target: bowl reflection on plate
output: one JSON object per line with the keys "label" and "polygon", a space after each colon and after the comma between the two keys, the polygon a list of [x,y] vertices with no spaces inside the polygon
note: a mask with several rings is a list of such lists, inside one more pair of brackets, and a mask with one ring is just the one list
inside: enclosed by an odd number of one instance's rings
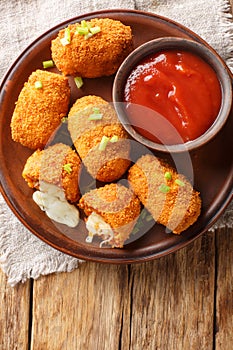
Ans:
{"label": "bowl reflection on plate", "polygon": [[[188,39],[172,37],[166,37],[149,41],[141,45],[132,52],[124,61],[118,70],[114,80],[112,96],[113,100],[119,119],[129,134],[138,141],[151,149],[164,152],[174,152],[189,151],[203,146],[217,135],[227,121],[232,105],[232,88],[231,79],[225,64],[215,51],[200,43]],[[148,69],[152,55],[162,52],[171,52],[175,50],[178,52],[188,53],[200,58],[204,65],[211,69],[212,73],[212,78],[214,77],[218,85],[219,93],[219,105],[214,114],[213,119],[207,128],[201,134],[187,140],[182,137],[179,130],[166,117],[154,111],[148,109],[148,105],[144,105],[140,104],[135,101],[129,103],[125,97],[128,93],[129,87],[129,81],[134,84],[132,90],[138,88],[139,95],[144,93],[142,85],[136,85],[135,82],[138,77],[134,78],[136,74],[141,75],[143,84],[147,73],[146,79],[151,74],[155,74],[153,80],[159,79],[155,67],[153,73]],[[152,94],[156,92],[151,85],[146,92]],[[211,108],[217,98],[217,90],[216,94],[212,93],[213,97]],[[167,134],[173,135],[173,142],[167,142],[168,139]],[[209,90],[213,87],[213,79],[206,94],[210,94]],[[196,66],[195,69],[200,76],[200,66]],[[147,135],[151,134],[157,137],[154,139]],[[139,122],[138,115],[144,115]],[[172,78],[167,83],[173,84]],[[186,128],[190,133],[189,127],[189,123]],[[177,119],[182,117],[177,113]],[[151,121],[146,123],[146,118]],[[157,125],[153,127],[153,121]],[[193,90],[195,86],[190,86]],[[131,118],[133,114],[136,118]],[[170,63],[165,62],[166,66]],[[183,74],[183,71],[177,74]],[[170,76],[168,71],[167,76]]]}

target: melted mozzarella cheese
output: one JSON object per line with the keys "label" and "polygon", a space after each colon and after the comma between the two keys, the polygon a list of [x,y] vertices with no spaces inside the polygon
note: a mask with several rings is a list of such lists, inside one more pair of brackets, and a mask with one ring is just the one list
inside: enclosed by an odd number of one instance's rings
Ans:
{"label": "melted mozzarella cheese", "polygon": [[79,212],[77,208],[73,205],[69,204],[65,197],[64,191],[58,187],[54,185],[42,182],[39,190],[33,193],[33,199],[38,206],[46,213],[49,218],[59,223],[65,224],[70,227],[76,227],[79,222]]}
{"label": "melted mozzarella cheese", "polygon": [[104,243],[108,243],[113,237],[114,233],[110,225],[104,221],[104,220],[101,216],[94,212],[92,212],[90,216],[88,218],[86,222],[86,227],[89,233],[86,239],[86,242],[91,243],[93,239],[93,236],[96,235],[100,236],[104,239],[101,243],[100,245],[101,247]]}

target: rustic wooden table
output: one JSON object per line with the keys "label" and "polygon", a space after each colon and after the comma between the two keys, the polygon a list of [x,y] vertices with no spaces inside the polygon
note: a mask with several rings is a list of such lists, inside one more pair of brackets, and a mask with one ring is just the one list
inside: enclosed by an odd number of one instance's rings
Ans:
{"label": "rustic wooden table", "polygon": [[71,273],[61,273],[42,277],[35,281],[30,280],[13,288],[8,286],[5,275],[0,271],[0,350],[7,350],[64,350],[164,350],[209,350],[233,350],[233,230],[226,228],[207,233],[185,248],[166,257],[150,262],[131,266],[115,265],[105,265],[94,263],[85,263]]}
{"label": "rustic wooden table", "polygon": [[8,287],[4,273],[0,273],[0,350],[29,350],[111,350],[156,350],[197,350],[233,350],[233,229],[222,229],[215,232],[205,234],[187,247],[173,254],[155,261],[142,264],[127,266],[104,265],[95,263],[85,263],[71,273],[54,274],[21,284],[14,288]]}

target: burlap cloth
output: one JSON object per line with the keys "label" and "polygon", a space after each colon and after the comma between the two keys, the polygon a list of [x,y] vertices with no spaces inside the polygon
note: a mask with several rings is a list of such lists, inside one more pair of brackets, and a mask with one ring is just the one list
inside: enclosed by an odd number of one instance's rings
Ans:
{"label": "burlap cloth", "polygon": [[[168,17],[181,23],[193,30],[209,43],[223,58],[232,70],[233,66],[233,24],[229,1],[225,0],[151,0],[104,0],[100,1],[94,0],[83,1],[79,0],[0,0],[0,38],[1,42],[0,61],[0,76],[1,80],[7,70],[21,52],[35,39],[41,34],[53,26],[65,20],[91,11],[103,9],[124,8],[148,11]],[[37,278],[41,275],[63,271],[70,271],[78,267],[78,259],[68,256],[52,248],[41,241],[28,231],[11,212],[0,194],[0,262],[2,270],[7,274],[9,284],[13,286],[19,282],[23,282],[28,278]],[[212,229],[218,227],[233,226],[233,205],[231,204]]]}

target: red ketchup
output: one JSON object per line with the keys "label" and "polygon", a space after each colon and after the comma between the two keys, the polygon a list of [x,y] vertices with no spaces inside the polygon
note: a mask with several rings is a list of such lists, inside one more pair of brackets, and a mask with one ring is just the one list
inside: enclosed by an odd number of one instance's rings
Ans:
{"label": "red ketchup", "polygon": [[155,142],[169,145],[176,144],[193,140],[206,132],[213,123],[217,116],[221,105],[221,87],[215,72],[205,61],[189,51],[166,50],[149,56],[142,60],[132,71],[126,82],[124,94],[124,100],[129,121],[134,128],[143,136]]}

